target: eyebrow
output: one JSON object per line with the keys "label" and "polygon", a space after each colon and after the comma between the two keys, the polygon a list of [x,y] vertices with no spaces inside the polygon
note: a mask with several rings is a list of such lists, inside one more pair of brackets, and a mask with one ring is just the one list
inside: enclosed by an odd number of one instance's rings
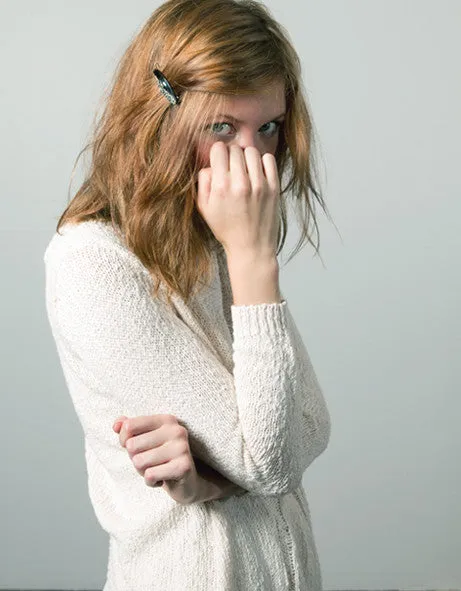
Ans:
{"label": "eyebrow", "polygon": [[[229,119],[237,123],[242,123],[244,122],[236,118],[231,115],[227,114],[219,114],[215,117],[220,117]],[[271,119],[270,120],[270,121],[274,121],[279,119],[285,116],[286,114],[286,112],[284,112],[279,115]]]}

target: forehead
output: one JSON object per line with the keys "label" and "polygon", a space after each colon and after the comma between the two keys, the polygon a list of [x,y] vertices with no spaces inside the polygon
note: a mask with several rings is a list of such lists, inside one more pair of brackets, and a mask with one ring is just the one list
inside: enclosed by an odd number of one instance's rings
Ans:
{"label": "forehead", "polygon": [[263,88],[256,94],[250,95],[226,96],[222,108],[222,112],[232,116],[240,120],[245,121],[274,118],[285,112],[286,107],[285,94],[285,86],[283,82],[275,82]]}

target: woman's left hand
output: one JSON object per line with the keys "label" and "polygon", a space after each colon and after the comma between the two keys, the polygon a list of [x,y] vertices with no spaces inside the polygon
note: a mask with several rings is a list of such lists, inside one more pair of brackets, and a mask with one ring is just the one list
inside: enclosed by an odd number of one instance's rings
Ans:
{"label": "woman's left hand", "polygon": [[175,416],[166,414],[162,415],[139,416],[134,418],[120,417],[113,423],[113,430],[118,433],[121,445],[126,448],[137,471],[143,477],[147,485],[152,487],[163,486],[164,490],[177,502],[183,504],[190,504],[196,500],[200,484],[200,479],[190,450],[187,429],[179,423]]}

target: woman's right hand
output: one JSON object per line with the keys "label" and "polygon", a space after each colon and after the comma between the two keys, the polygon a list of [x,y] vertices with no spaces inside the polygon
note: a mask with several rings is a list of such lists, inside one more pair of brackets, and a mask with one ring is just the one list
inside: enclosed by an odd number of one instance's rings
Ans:
{"label": "woman's right hand", "polygon": [[[165,463],[163,457],[160,465],[164,471],[162,480],[151,482],[152,475],[146,476],[146,469],[152,470],[157,464],[153,457],[147,458],[142,462],[134,461],[138,473],[143,476],[148,486],[162,486],[169,496],[178,502],[185,504],[218,499],[234,495],[238,496],[248,492],[229,480],[201,460],[191,455],[188,443],[186,460],[189,467],[186,473],[179,472],[173,461]],[[121,445],[126,448],[132,462],[139,451],[149,452],[151,456],[155,454],[155,450],[149,450],[154,441],[148,442],[145,435],[152,437],[156,436],[156,431],[161,427],[170,429],[171,435],[167,443],[174,443],[178,441],[177,418],[171,415],[153,415],[145,417],[139,417],[130,420],[138,425],[133,427],[139,439],[144,438],[145,443],[135,444],[132,440],[127,448],[127,442],[132,438],[126,431],[122,433],[122,428],[127,417],[122,415],[113,423],[113,429],[119,436]],[[185,453],[180,449],[184,447],[182,440],[180,441],[178,460]],[[173,453],[169,460],[176,459]],[[184,439],[181,433],[179,440]],[[186,429],[181,426],[181,431]]]}
{"label": "woman's right hand", "polygon": [[278,204],[280,196],[280,185],[275,157],[270,152],[262,156],[257,148],[251,146],[244,150],[233,143],[229,148],[223,141],[217,141],[210,147],[210,167],[199,170],[198,183],[197,208],[217,239],[223,246],[227,254],[248,252],[272,256],[276,252],[279,225]]}
{"label": "woman's right hand", "polygon": [[145,483],[149,486],[162,486],[175,501],[184,504],[195,502],[201,484],[189,446],[187,429],[172,414],[158,414],[154,415],[146,415],[130,418],[123,416],[118,418],[113,425],[113,430],[119,434],[120,444],[125,447],[138,473],[144,477]]}

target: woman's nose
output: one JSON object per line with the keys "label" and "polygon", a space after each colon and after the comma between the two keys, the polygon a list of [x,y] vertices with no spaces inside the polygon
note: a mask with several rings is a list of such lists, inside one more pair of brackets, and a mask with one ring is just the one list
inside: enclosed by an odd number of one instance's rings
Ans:
{"label": "woman's nose", "polygon": [[267,152],[266,147],[260,137],[254,135],[250,133],[245,134],[240,134],[234,141],[230,142],[230,145],[234,144],[239,146],[243,151],[247,147],[256,147],[262,156],[266,150]]}

